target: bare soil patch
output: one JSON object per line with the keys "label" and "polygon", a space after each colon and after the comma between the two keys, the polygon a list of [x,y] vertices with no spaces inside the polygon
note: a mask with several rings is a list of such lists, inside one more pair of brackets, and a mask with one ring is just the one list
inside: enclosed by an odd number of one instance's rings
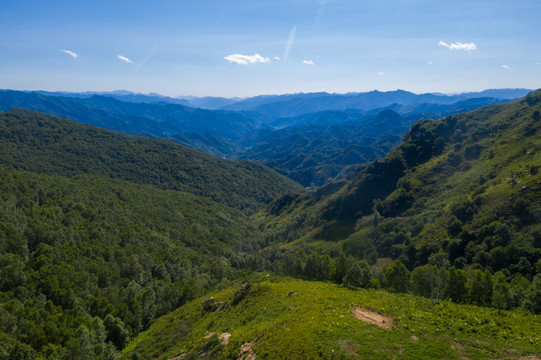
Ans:
{"label": "bare soil patch", "polygon": [[253,352],[252,347],[255,343],[253,342],[249,342],[251,343],[246,343],[242,345],[240,351],[238,355],[237,360],[252,360],[256,359],[256,355],[254,351]]}
{"label": "bare soil patch", "polygon": [[228,345],[229,341],[229,339],[231,336],[231,334],[229,333],[222,333],[219,337],[220,340],[222,345]]}
{"label": "bare soil patch", "polygon": [[349,340],[344,339],[343,340],[339,340],[338,343],[339,344],[341,349],[346,355],[351,356],[358,356],[357,352],[356,354],[356,350],[359,346],[358,344],[347,341]]}
{"label": "bare soil patch", "polygon": [[355,318],[364,322],[376,325],[382,328],[386,328],[388,329],[392,328],[393,319],[390,317],[382,315],[374,311],[365,308],[359,307],[354,307],[352,310],[353,315]]}

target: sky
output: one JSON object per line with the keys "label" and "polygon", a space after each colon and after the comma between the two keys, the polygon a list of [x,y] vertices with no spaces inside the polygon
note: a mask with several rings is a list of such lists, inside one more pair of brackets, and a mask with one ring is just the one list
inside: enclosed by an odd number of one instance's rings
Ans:
{"label": "sky", "polygon": [[536,89],[541,87],[541,1],[537,0],[295,0],[68,0],[2,0],[0,7],[0,89],[64,91],[109,91],[123,89],[141,93],[152,92],[174,97],[190,95],[197,96],[245,97],[257,95],[323,91],[333,93],[362,92],[374,90],[386,91],[401,89],[418,93],[433,92],[452,93],[497,88],[521,88]]}

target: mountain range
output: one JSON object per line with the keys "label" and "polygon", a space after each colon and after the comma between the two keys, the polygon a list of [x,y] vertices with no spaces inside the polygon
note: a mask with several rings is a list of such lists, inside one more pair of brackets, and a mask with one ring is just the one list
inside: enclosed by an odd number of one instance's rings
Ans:
{"label": "mountain range", "polygon": [[[527,90],[517,89],[508,89],[456,95],[426,94],[417,95],[406,91],[335,94],[320,93],[254,97],[249,99],[199,98],[190,97],[186,100],[173,99],[155,94],[144,95],[121,91],[109,93],[68,93],[0,91],[0,110],[8,110],[14,107],[22,107],[129,134],[176,141],[198,150],[222,157],[250,159],[260,161],[305,186],[320,186],[330,178],[347,174],[350,168],[385,154],[391,147],[397,145],[409,125],[421,118],[439,118],[446,115],[472,110],[524,94]],[[383,116],[392,114],[385,110],[392,110],[405,118],[394,128],[388,128],[383,134],[365,133],[367,127],[377,128]],[[222,108],[232,110],[206,110],[187,107],[186,104],[195,105],[208,101],[225,104]],[[306,143],[302,148],[293,151],[291,144],[299,144],[294,138],[303,138]],[[288,106],[295,110],[290,112]]]}
{"label": "mountain range", "polygon": [[[400,143],[371,161],[352,167],[346,175],[309,190],[261,164],[246,160],[220,159],[167,140],[130,136],[27,109],[11,109],[0,116],[0,359],[70,359],[277,358],[465,358],[534,358],[539,356],[541,299],[541,90],[517,99],[430,121],[391,110],[332,112],[326,125],[324,113],[295,119],[296,124],[273,130],[259,129],[261,151],[285,155],[286,149],[318,149],[335,162],[338,156],[321,144],[335,142],[337,149],[355,137],[391,138]],[[99,96],[87,103],[30,93],[38,106],[46,105],[64,111],[90,109],[90,102],[128,110],[147,109],[150,121],[158,110]],[[240,146],[254,138],[249,133],[239,136]],[[277,133],[284,141],[271,141]]]}

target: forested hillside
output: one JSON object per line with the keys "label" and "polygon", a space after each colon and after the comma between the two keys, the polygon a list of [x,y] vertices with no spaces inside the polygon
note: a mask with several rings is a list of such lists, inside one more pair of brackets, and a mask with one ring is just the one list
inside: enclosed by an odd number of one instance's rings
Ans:
{"label": "forested hillside", "polygon": [[[401,292],[410,291],[434,298],[449,297],[455,301],[502,307],[525,306],[536,313],[541,311],[541,175],[541,141],[539,135],[541,124],[541,90],[519,100],[448,117],[437,121],[421,121],[412,126],[403,144],[392,150],[387,157],[362,166],[352,181],[329,184],[310,194],[284,197],[274,202],[265,215],[269,237],[283,244],[281,248],[269,250],[266,257],[274,259],[274,268],[284,274],[323,280],[332,279],[340,283],[347,282],[347,269],[360,260],[367,262],[354,271],[366,280],[354,280],[363,287],[384,286]],[[503,295],[492,288],[493,283],[500,283]],[[381,269],[393,261],[397,261],[383,273]],[[371,274],[369,264],[378,265]],[[486,287],[479,287],[482,281],[486,281]]]}
{"label": "forested hillside", "polygon": [[198,195],[206,196],[218,202],[242,209],[252,211],[267,203],[279,194],[301,190],[300,186],[283,176],[257,163],[241,160],[225,160],[204,154],[169,141],[135,138],[67,120],[27,110],[17,109],[0,114],[0,164],[8,165],[23,170],[28,170],[44,174],[72,176],[80,174],[92,174],[126,180],[131,182],[155,185],[160,188],[185,191]]}
{"label": "forested hillside", "polygon": [[[418,120],[421,115],[403,116],[391,110],[384,110],[377,114],[361,116],[353,112],[345,113],[324,113],[310,119],[313,123],[276,130],[261,130],[246,139],[241,139],[241,145],[252,144],[245,151],[234,154],[234,156],[260,162],[274,169],[307,187],[321,186],[330,180],[338,177],[343,178],[349,173],[360,165],[384,157],[391,148],[401,143],[403,136],[414,122]],[[324,119],[329,123],[333,123],[333,117],[341,118],[341,122],[333,125],[319,124],[319,119]],[[345,114],[348,118],[340,116]]]}
{"label": "forested hillside", "polygon": [[233,266],[244,251],[261,247],[254,222],[237,210],[191,194],[92,175],[78,175],[71,178],[28,173],[1,166],[0,174],[0,359],[62,358],[67,359],[110,358],[132,338],[157,318],[222,283],[239,276]]}

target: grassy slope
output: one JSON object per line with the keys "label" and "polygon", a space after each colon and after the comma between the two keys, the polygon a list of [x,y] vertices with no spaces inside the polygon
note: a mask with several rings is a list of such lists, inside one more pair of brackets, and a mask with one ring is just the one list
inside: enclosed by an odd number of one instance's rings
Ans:
{"label": "grassy slope", "polygon": [[19,169],[54,175],[71,176],[84,173],[122,179],[132,182],[154,185],[164,189],[180,190],[207,197],[219,202],[236,208],[253,210],[270,201],[278,195],[290,191],[299,191],[303,189],[291,180],[262,165],[247,161],[237,160],[224,160],[201,153],[169,141],[135,138],[63,119],[27,110],[16,109],[0,114],[0,163]]}
{"label": "grassy slope", "polygon": [[[232,288],[213,294],[217,301],[223,301],[227,306],[216,312],[204,311],[202,303],[207,297],[196,300],[157,320],[148,331],[137,337],[123,352],[125,359],[136,353],[143,359],[167,359],[190,351],[189,357],[206,352],[205,358],[221,359],[236,358],[243,344],[250,342],[258,359],[274,358],[303,359],[331,358],[410,359],[418,358],[465,359],[521,358],[530,355],[541,356],[538,345],[541,341],[541,324],[539,317],[518,311],[503,311],[500,315],[496,310],[444,302],[433,305],[430,300],[409,295],[401,295],[372,290],[351,290],[331,284],[269,277],[254,285],[247,296],[236,305],[231,304],[236,289]],[[393,329],[382,329],[355,319],[350,311],[355,305],[369,308],[393,318]],[[214,332],[218,334],[231,333],[228,345],[224,346],[214,337],[204,338]]]}

